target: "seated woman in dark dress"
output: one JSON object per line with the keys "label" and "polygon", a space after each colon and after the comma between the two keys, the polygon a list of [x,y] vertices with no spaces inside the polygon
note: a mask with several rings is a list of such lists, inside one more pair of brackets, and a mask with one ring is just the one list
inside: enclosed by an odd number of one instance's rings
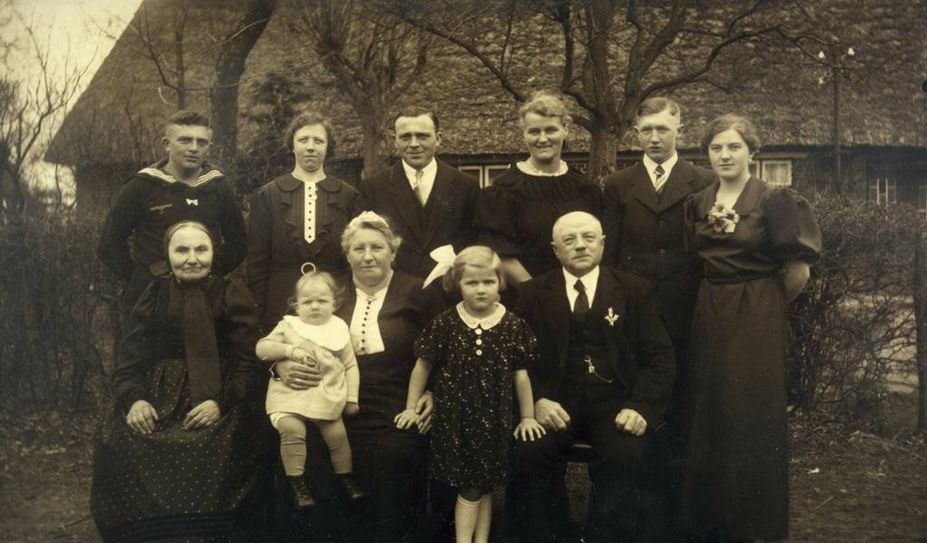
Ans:
{"label": "seated woman in dark dress", "polygon": [[356,190],[345,182],[326,174],[324,164],[326,157],[334,154],[335,140],[329,121],[316,111],[306,111],[299,114],[291,121],[285,136],[286,144],[293,154],[295,163],[292,172],[274,179],[257,190],[251,200],[248,231],[247,281],[259,307],[262,332],[268,333],[289,309],[287,302],[299,277],[302,264],[311,261],[319,270],[339,275],[348,271],[340,250],[341,233],[355,213]]}
{"label": "seated woman in dark dress", "polygon": [[250,423],[259,419],[252,396],[261,373],[254,357],[256,318],[253,301],[244,283],[211,275],[214,241],[204,225],[187,220],[169,228],[164,239],[172,276],[153,281],[136,302],[122,339],[112,378],[116,404],[105,420],[95,448],[90,505],[101,536],[107,541],[179,538],[228,540],[238,508],[254,484],[255,460]]}
{"label": "seated woman in dark dress", "polygon": [[585,211],[598,217],[601,213],[601,189],[577,171],[571,170],[561,156],[563,148],[569,134],[570,117],[564,104],[558,97],[540,91],[519,109],[520,122],[525,142],[530,154],[527,160],[516,163],[490,186],[480,193],[474,220],[479,230],[480,243],[490,246],[502,258],[507,280],[516,285],[559,266],[550,244],[552,227],[557,218],[571,211]]}
{"label": "seated woman in dark dress", "polygon": [[[397,428],[394,419],[404,410],[409,379],[416,360],[412,346],[424,327],[443,307],[440,296],[431,290],[422,290],[422,279],[391,268],[401,240],[391,231],[386,219],[370,211],[360,214],[348,224],[342,237],[342,247],[352,272],[347,284],[343,302],[336,312],[349,326],[360,375],[359,414],[345,419],[353,454],[354,472],[366,497],[353,517],[346,519],[342,540],[346,542],[382,542],[421,541],[423,536],[426,500],[427,472],[426,468],[427,440],[417,427],[403,430]],[[295,361],[278,362],[275,369],[285,384],[296,389],[305,389],[314,381]],[[327,459],[319,461],[319,455],[311,455],[306,468],[310,475],[332,471]],[[418,408],[427,420],[432,407],[430,391],[419,402]]]}
{"label": "seated woman in dark dress", "polygon": [[694,523],[709,541],[781,540],[788,537],[788,471],[785,362],[787,342],[787,307],[809,280],[809,266],[821,253],[821,235],[807,200],[789,188],[771,186],[750,175],[749,162],[760,146],[755,125],[743,117],[724,115],[710,122],[701,143],[719,180],[689,199],[686,209],[691,245],[704,262],[704,276],[699,289],[691,336],[692,424],[690,432],[688,496]]}

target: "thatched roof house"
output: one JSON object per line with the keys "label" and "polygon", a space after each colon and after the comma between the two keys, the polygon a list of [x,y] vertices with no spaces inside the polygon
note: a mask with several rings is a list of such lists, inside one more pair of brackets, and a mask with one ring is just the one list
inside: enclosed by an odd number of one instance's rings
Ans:
{"label": "thatched roof house", "polygon": [[[837,24],[858,42],[844,37],[820,60],[786,47],[773,51],[757,51],[731,93],[706,85],[690,86],[672,94],[684,107],[683,153],[698,158],[697,136],[708,119],[724,112],[738,112],[753,118],[762,129],[764,144],[756,166],[768,180],[799,185],[826,183],[832,173],[834,133],[834,75],[839,73],[838,111],[844,167],[856,192],[883,202],[910,201],[927,213],[927,93],[921,88],[927,77],[927,51],[923,29],[927,27],[926,1],[829,0]],[[146,54],[136,28],[163,29],[155,44],[168,52],[170,35],[163,23],[173,16],[174,0],[146,0],[62,125],[45,158],[53,162],[75,165],[82,200],[106,201],[126,173],[163,155],[158,142],[161,121],[176,108],[176,94],[162,82],[154,62]],[[432,102],[439,111],[445,136],[442,157],[490,182],[493,173],[524,152],[516,116],[517,104],[478,62],[451,45],[439,43],[431,49],[424,78],[410,91],[407,102]],[[339,172],[351,180],[360,170],[361,135],[357,117],[316,58],[311,48],[288,28],[290,4],[282,2],[249,57],[241,86],[238,147],[247,152],[267,145],[269,117],[282,100],[313,102],[331,116],[337,126]],[[245,0],[192,0],[184,37],[187,107],[208,110],[208,89],[219,41]],[[578,129],[570,148],[570,159],[582,163],[589,137]],[[541,61],[532,84],[539,88],[553,85],[558,74],[555,67],[548,72]],[[630,137],[617,150],[620,164],[639,157]],[[840,69],[834,66],[832,53],[839,53]],[[845,53],[853,46],[852,58]]]}

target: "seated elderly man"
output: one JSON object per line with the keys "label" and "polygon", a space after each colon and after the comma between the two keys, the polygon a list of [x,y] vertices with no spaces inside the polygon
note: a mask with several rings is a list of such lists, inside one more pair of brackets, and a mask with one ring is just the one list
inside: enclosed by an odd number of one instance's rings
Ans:
{"label": "seated elderly man", "polygon": [[574,211],[559,218],[553,227],[553,249],[562,267],[532,279],[521,286],[516,311],[529,323],[540,343],[541,361],[529,371],[536,401],[536,417],[549,430],[541,440],[515,443],[507,509],[516,534],[525,542],[564,541],[568,536],[568,508],[564,478],[567,450],[578,441],[588,442],[594,450],[589,466],[592,489],[585,541],[648,541],[655,535],[643,506],[648,500],[641,496],[648,446],[671,397],[675,370],[672,345],[650,297],[650,286],[639,278],[600,266],[604,243],[601,224],[592,214]]}

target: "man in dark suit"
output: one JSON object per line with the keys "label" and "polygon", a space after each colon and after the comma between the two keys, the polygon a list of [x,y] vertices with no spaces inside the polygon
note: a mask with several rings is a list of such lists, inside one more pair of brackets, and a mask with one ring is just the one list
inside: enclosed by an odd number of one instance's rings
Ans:
{"label": "man in dark suit", "polygon": [[585,541],[651,541],[656,527],[649,525],[643,505],[649,502],[642,485],[652,430],[659,425],[670,398],[675,372],[672,345],[658,316],[646,282],[627,274],[600,266],[604,242],[600,221],[586,212],[572,212],[560,217],[553,227],[553,249],[562,267],[521,284],[516,312],[525,319],[537,337],[541,354],[539,363],[528,369],[535,398],[535,416],[548,432],[538,441],[514,443],[511,482],[508,492],[507,512],[518,536],[524,542],[563,541],[567,536],[568,512],[564,480],[566,451],[578,440],[591,444],[594,453],[588,469],[593,483]]}
{"label": "man in dark suit", "polygon": [[394,120],[396,152],[402,159],[389,169],[360,182],[360,210],[371,210],[388,218],[392,229],[403,239],[394,263],[395,268],[423,278],[427,276],[436,264],[429,255],[433,249],[450,244],[456,252],[473,243],[475,236],[472,220],[479,187],[478,181],[435,158],[435,154],[441,143],[442,136],[437,115],[431,110],[413,106],[400,112]]}
{"label": "man in dark suit", "polygon": [[613,174],[605,180],[603,220],[606,238],[605,264],[640,276],[653,284],[661,317],[673,342],[678,370],[676,384],[664,434],[659,441],[666,464],[664,486],[669,504],[670,524],[676,516],[675,510],[680,490],[686,439],[685,415],[688,398],[688,366],[686,356],[692,316],[701,275],[699,265],[693,255],[684,249],[684,202],[688,196],[705,188],[715,179],[711,172],[679,158],[676,148],[677,137],[682,127],[680,106],[670,98],[654,97],[644,101],[637,110],[636,130],[644,155],[641,163]]}

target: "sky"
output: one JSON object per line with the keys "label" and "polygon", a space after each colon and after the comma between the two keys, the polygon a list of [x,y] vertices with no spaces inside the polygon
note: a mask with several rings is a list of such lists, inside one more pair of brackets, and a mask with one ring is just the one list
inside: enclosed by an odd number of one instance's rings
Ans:
{"label": "sky", "polygon": [[[39,50],[48,51],[48,64],[52,74],[61,74],[80,68],[87,68],[81,83],[81,90],[87,86],[95,73],[132,17],[143,0],[0,0],[0,41],[14,44],[2,68],[7,76],[28,86],[42,72],[35,53],[35,49],[26,30],[27,25],[33,29]],[[54,169],[46,163],[40,162],[33,165],[30,172],[39,185],[47,186]],[[63,114],[44,130],[47,139],[52,136],[63,118]],[[81,95],[78,91],[73,102]]]}
{"label": "sky", "polygon": [[[1,29],[5,42],[12,39],[25,40],[24,24],[30,24],[34,28],[42,46],[47,46],[51,54],[51,61],[58,67],[63,67],[66,63],[72,66],[90,66],[91,75],[105,58],[115,41],[109,36],[119,36],[141,3],[141,0],[12,0],[12,7],[22,18],[15,16]],[[21,77],[32,74],[37,66],[26,52],[18,48],[19,54],[9,67],[11,73]]]}

